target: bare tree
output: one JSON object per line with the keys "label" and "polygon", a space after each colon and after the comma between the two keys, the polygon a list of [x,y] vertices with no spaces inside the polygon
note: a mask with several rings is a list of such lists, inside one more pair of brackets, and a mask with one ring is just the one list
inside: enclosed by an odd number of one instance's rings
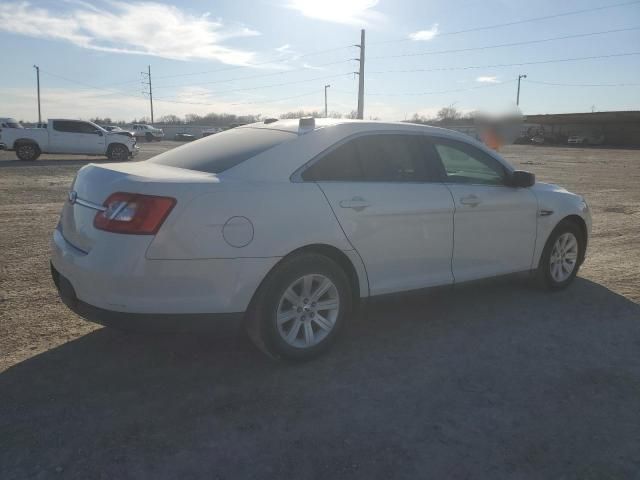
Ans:
{"label": "bare tree", "polygon": [[316,111],[308,111],[301,110],[297,111],[287,112],[280,115],[280,119],[294,119],[306,117],[320,118],[324,117],[324,112]]}
{"label": "bare tree", "polygon": [[462,113],[458,111],[455,107],[451,106],[447,106],[449,107],[444,107],[439,110],[437,114],[437,120],[441,122],[445,122],[459,119],[462,117]]}
{"label": "bare tree", "polygon": [[170,125],[176,125],[183,124],[184,122],[181,118],[176,115],[172,114],[168,114],[170,115],[165,115],[161,117],[160,116],[159,123]]}

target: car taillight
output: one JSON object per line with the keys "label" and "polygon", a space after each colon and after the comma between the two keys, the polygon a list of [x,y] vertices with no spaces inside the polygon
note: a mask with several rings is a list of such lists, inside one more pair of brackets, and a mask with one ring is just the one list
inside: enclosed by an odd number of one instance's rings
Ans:
{"label": "car taillight", "polygon": [[97,213],[94,220],[95,228],[115,233],[151,235],[157,232],[177,202],[174,198],[130,193],[119,192],[110,195],[104,203],[106,209]]}

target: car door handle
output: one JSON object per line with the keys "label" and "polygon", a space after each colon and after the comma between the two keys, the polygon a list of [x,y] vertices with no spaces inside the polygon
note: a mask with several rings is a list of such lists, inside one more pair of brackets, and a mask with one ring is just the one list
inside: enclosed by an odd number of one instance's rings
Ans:
{"label": "car door handle", "polygon": [[461,198],[460,201],[461,204],[470,206],[474,207],[480,204],[482,202],[481,201],[477,196],[472,194]]}
{"label": "car door handle", "polygon": [[354,197],[349,200],[343,200],[338,203],[343,208],[349,208],[353,209],[357,211],[361,211],[370,206],[370,203],[361,197]]}

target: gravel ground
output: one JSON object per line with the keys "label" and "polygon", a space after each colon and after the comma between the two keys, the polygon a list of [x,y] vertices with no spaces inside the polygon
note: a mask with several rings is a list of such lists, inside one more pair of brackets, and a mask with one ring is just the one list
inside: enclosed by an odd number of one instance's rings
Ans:
{"label": "gravel ground", "polygon": [[[527,279],[499,279],[413,296],[405,296],[373,302],[364,318],[354,320],[331,354],[301,366],[275,363],[256,351],[244,337],[213,335],[126,334],[88,324],[69,312],[58,300],[48,273],[48,241],[75,171],[90,159],[46,156],[34,163],[12,162],[13,154],[0,151],[0,479],[37,478],[429,478],[608,479],[639,478],[640,469],[640,150],[624,150],[509,146],[502,152],[517,166],[586,196],[593,210],[594,229],[586,262],[572,288],[554,295],[531,288]],[[172,146],[175,142],[142,144],[141,160]]]}

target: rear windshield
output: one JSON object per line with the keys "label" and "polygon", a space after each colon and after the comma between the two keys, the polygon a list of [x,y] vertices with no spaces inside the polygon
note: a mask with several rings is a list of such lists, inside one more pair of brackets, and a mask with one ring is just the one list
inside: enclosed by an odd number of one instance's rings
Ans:
{"label": "rear windshield", "polygon": [[298,136],[294,133],[262,128],[236,128],[212,135],[193,143],[167,151],[149,160],[149,162],[170,166],[212,173],[220,173],[239,164],[244,161],[257,155],[282,143]]}

